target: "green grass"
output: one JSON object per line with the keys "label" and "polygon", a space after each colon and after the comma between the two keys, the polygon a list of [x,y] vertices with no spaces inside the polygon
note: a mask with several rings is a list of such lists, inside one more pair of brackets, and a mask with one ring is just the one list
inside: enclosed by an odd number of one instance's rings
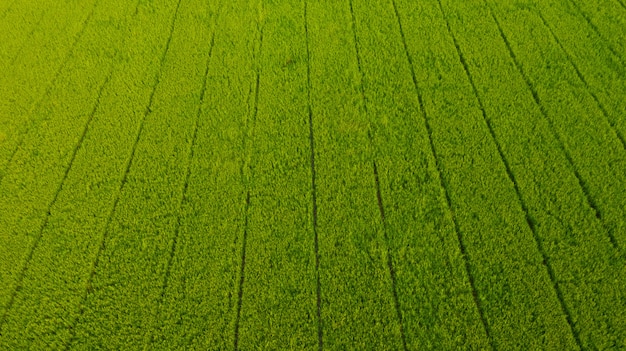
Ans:
{"label": "green grass", "polygon": [[6,0],[0,5],[0,350],[42,349],[367,350],[601,350],[626,350],[626,120],[626,6],[623,0],[425,0],[232,0],[122,0],[58,1]]}

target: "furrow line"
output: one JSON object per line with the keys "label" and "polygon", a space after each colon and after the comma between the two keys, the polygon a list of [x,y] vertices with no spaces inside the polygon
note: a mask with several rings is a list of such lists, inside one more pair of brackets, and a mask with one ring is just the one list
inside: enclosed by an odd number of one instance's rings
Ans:
{"label": "furrow line", "polygon": [[424,107],[423,98],[419,88],[412,59],[409,53],[404,32],[395,0],[391,0],[393,5],[395,14],[400,30],[404,48],[411,72],[413,82],[423,119],[428,133],[428,137],[432,154],[436,163],[437,175],[441,183],[443,192],[445,193],[446,205],[451,215],[454,225],[455,231],[469,280],[471,286],[473,299],[478,311],[482,324],[484,328],[492,350],[496,349],[490,328],[485,317],[484,310],[477,293],[475,279],[472,273],[467,252],[459,225],[452,209],[452,205],[447,184],[442,174],[441,167],[437,153],[434,146],[432,135],[432,129],[430,124]]}
{"label": "furrow line", "polygon": [[[364,77],[362,69],[361,56],[357,40],[356,25],[356,21],[353,8],[352,0],[348,0],[351,15],[353,38],[354,46],[357,60],[357,64],[359,72],[360,82],[360,86],[359,90],[363,101],[363,105],[366,115],[370,114],[368,111],[367,101],[364,90]],[[370,143],[371,141],[371,136],[368,130],[368,136],[370,136]]]}
{"label": "furrow line", "polygon": [[[260,67],[257,67],[257,70],[255,78],[255,83],[254,88],[250,86],[250,91],[247,97],[247,103],[249,107],[250,103],[252,89],[254,89],[254,99],[251,116],[247,116],[244,128],[245,128],[245,132],[244,137],[242,141],[242,148],[246,155],[246,159],[242,162],[240,170],[241,172],[242,181],[251,180],[246,178],[246,171],[249,170],[250,165],[247,161],[247,150],[249,146],[250,140],[254,131],[254,126],[258,110],[258,101],[260,81]],[[259,48],[259,53],[262,47],[263,34],[261,31],[260,38],[261,44]],[[257,62],[257,66],[260,64]]]}
{"label": "furrow line", "polygon": [[617,52],[611,43],[603,37],[598,27],[594,24],[586,13],[584,13],[577,3],[573,0],[569,0],[569,2],[585,20],[588,24],[593,30],[596,34],[596,35],[604,41],[606,46],[618,59],[622,65],[622,67],[626,67],[626,63],[624,61],[625,58]]}
{"label": "furrow line", "polygon": [[[254,105],[253,118],[251,122],[250,138],[251,138],[254,132],[254,126],[256,122],[256,119],[258,111],[259,85],[260,87],[260,72],[257,72],[256,76],[255,87],[255,101]],[[261,43],[262,43],[263,35],[261,31]],[[260,52],[262,45],[259,49],[259,50]],[[248,163],[248,167],[250,166]],[[260,71],[260,66],[259,69]]]}
{"label": "furrow line", "polygon": [[311,178],[312,200],[313,229],[314,237],[315,264],[316,276],[316,294],[318,329],[318,350],[323,351],[323,334],[321,314],[321,292],[319,268],[320,264],[319,245],[317,225],[317,198],[316,179],[315,160],[314,133],[313,116],[311,98],[311,86],[309,37],[307,11],[308,0],[304,0],[304,19],[306,38],[307,64],[307,88],[308,102],[309,132],[310,156]]}
{"label": "furrow line", "polygon": [[[101,255],[105,248],[106,244],[106,240],[110,231],[110,227],[123,190],[127,181],[128,176],[145,123],[146,118],[150,114],[156,89],[160,82],[161,69],[159,69],[154,85],[153,85],[149,100],[143,116],[140,122],[138,131],[132,147],[129,159],[127,160],[124,172],[114,200],[112,208],[107,218],[105,226],[105,230],[99,245],[97,253],[86,284],[85,292],[78,315],[71,325],[70,329],[73,330],[75,325],[83,315],[85,310],[85,302],[92,291],[91,285],[98,267]],[[172,38],[175,24],[180,6],[181,0],[179,0],[177,5],[164,51],[161,57],[159,67],[162,67]],[[69,349],[76,336],[73,331],[69,337],[65,349]],[[138,10],[139,2],[137,8]]]}
{"label": "furrow line", "polygon": [[245,276],[246,249],[248,229],[248,216],[250,201],[250,191],[248,190],[246,195],[245,216],[243,238],[241,259],[240,274],[238,293],[238,299],[236,315],[235,323],[234,336],[234,349],[235,351],[239,350],[239,331],[240,319],[243,297],[243,287]]}
{"label": "furrow line", "polygon": [[[377,201],[383,227],[383,234],[385,242],[385,247],[387,254],[387,264],[390,277],[392,284],[392,289],[395,309],[400,327],[400,332],[404,351],[408,349],[402,316],[397,291],[396,277],[391,255],[390,243],[388,237],[385,220],[385,216],[376,162],[374,155],[373,160],[373,167],[376,189]],[[367,100],[364,89],[364,77],[361,60],[361,55],[357,39],[356,24],[356,18],[354,13],[352,0],[348,0],[351,17],[354,46],[357,60],[357,64],[360,78],[360,91],[365,114],[369,115]],[[373,137],[371,133],[371,126],[368,122],[368,138],[371,146],[374,146]]]}
{"label": "furrow line", "polygon": [[[133,156],[143,128],[144,122],[148,114],[152,112],[152,107],[156,89],[160,83],[162,70],[161,72],[160,68],[157,74],[155,83],[151,91],[148,104],[145,112],[140,126],[140,130],[135,141],[133,148],[133,153],[131,156],[131,163],[132,161],[132,156]],[[168,53],[173,35],[174,29],[180,6],[182,0],[178,0],[177,6],[175,10],[174,16],[171,24],[169,33],[168,38],[166,42],[165,48],[160,59],[159,68],[163,67],[167,53]],[[130,168],[130,161],[129,166]]]}
{"label": "furrow line", "polygon": [[[215,33],[216,29],[215,28],[212,34],[210,46],[209,55],[207,59],[206,68],[203,79],[203,84],[200,93],[200,100],[197,114],[196,119],[194,126],[194,132],[192,137],[192,141],[190,149],[189,160],[187,169],[186,178],[184,185],[183,192],[183,200],[187,191],[191,172],[190,167],[191,161],[195,155],[195,143],[196,145],[200,117],[202,110],[202,105],[205,101],[206,91],[209,73],[210,61],[212,57],[215,40]],[[219,13],[216,19],[216,23],[219,18]]]}
{"label": "furrow line", "polygon": [[395,308],[400,327],[400,332],[403,344],[403,349],[407,351],[408,349],[406,338],[405,329],[400,306],[397,290],[397,279],[393,263],[386,225],[384,208],[380,186],[379,176],[376,163],[374,160],[373,165],[373,169],[375,180],[378,206],[383,226],[384,239],[386,244],[387,264],[392,284],[394,303]]}
{"label": "furrow line", "polygon": [[[566,157],[571,168],[585,196],[586,201],[591,208],[598,219],[602,219],[602,215],[598,207],[592,197],[591,197],[588,185],[583,180],[578,170],[574,164],[573,160],[570,154],[567,150],[560,136],[557,132],[551,120],[548,116],[547,110],[540,100],[536,89],[522,68],[507,38],[502,29],[500,23],[495,16],[492,9],[489,7],[490,13],[497,26],[500,35],[503,40],[512,59],[516,67],[529,89],[535,102],[540,109],[549,126],[551,131],[558,142],[560,148]],[[614,248],[618,248],[618,244],[616,239],[612,233],[605,227],[608,236]]]}
{"label": "furrow line", "polygon": [[625,4],[624,0],[616,0],[620,6],[624,8],[625,11],[626,9],[626,2]]}
{"label": "furrow line", "polygon": [[[199,95],[200,99],[194,124],[192,138],[189,150],[187,163],[185,173],[185,178],[181,195],[178,205],[179,212],[177,216],[177,220],[172,247],[170,251],[163,284],[159,298],[157,302],[157,308],[163,301],[169,282],[173,260],[177,250],[178,241],[180,233],[181,221],[181,212],[182,205],[186,198],[191,172],[191,163],[194,156],[194,151],[197,139],[200,115],[201,115],[203,102],[204,103],[209,72],[209,66],[212,55],[214,45],[215,33],[215,28],[212,34],[208,58],[207,59],[203,82]],[[217,17],[219,19],[219,12]]]}
{"label": "furrow line", "polygon": [[[565,303],[562,292],[556,279],[552,266],[543,246],[542,242],[537,233],[533,218],[530,214],[528,207],[521,194],[519,186],[508,161],[504,155],[500,143],[495,134],[491,120],[487,116],[483,102],[479,95],[472,75],[469,70],[467,63],[459,46],[457,40],[450,27],[447,18],[446,21],[448,31],[452,38],[461,62],[472,87],[473,92],[479,104],[483,118],[487,125],[491,136],[496,146],[499,155],[503,162],[508,176],[514,187],[517,197],[524,212],[526,221],[532,232],[539,251],[542,257],[543,263],[546,267],[563,311],[565,315],[573,335],[578,345],[582,350],[582,345],[579,334],[574,325],[571,314]],[[444,8],[440,7],[442,12]]]}
{"label": "furrow line", "polygon": [[20,56],[22,52],[27,45],[35,31],[38,29],[41,24],[41,23],[51,9],[51,7],[47,7],[44,11],[35,24],[31,30],[26,36],[27,39],[22,43],[15,54],[11,59],[10,64],[10,66],[14,66],[17,60]]}
{"label": "furrow line", "polygon": [[[73,56],[77,44],[84,33],[88,23],[90,22],[95,12],[95,9],[100,0],[96,0],[90,12],[82,25],[81,29],[72,44],[68,53],[54,75],[53,78],[47,86],[44,92],[40,98],[30,110],[29,114],[39,109],[44,100],[45,97],[49,95],[67,64]],[[19,140],[17,144],[14,148],[8,161],[0,172],[0,185],[9,166],[13,161],[25,138],[24,136],[28,133],[33,125],[28,125],[20,134]]]}
{"label": "furrow line", "polygon": [[49,222],[51,211],[56,203],[66,181],[69,173],[76,158],[76,156],[83,143],[89,127],[100,104],[100,100],[105,87],[106,87],[112,75],[111,71],[106,79],[99,89],[96,101],[92,110],[88,117],[87,121],[77,144],[72,152],[69,163],[66,168],[57,189],[54,194],[53,198],[47,207],[46,214],[41,226],[27,255],[16,282],[16,286],[12,292],[5,310],[0,320],[0,334],[6,318],[14,303],[17,294],[21,288],[21,285],[27,271],[33,255],[38,246],[43,233]]}
{"label": "furrow line", "polygon": [[[237,308],[234,331],[234,351],[239,350],[239,332],[241,312],[243,301],[243,292],[245,276],[246,251],[247,245],[250,200],[251,174],[246,178],[245,170],[251,172],[248,160],[248,151],[249,145],[254,140],[248,140],[253,138],[254,131],[258,110],[258,105],[261,69],[260,64],[260,58],[262,53],[263,41],[263,27],[257,19],[257,29],[259,32],[259,47],[255,57],[256,65],[256,73],[254,97],[254,104],[252,113],[252,117],[249,123],[246,123],[247,135],[244,135],[243,146],[243,151],[246,155],[242,165],[242,179],[247,188],[244,216],[245,216],[240,271],[240,277],[238,291],[238,297]],[[262,7],[262,0],[260,2]]]}
{"label": "furrow line", "polygon": [[617,128],[614,122],[608,117],[608,113],[604,106],[600,102],[596,95],[590,87],[587,81],[582,74],[576,63],[574,61],[569,53],[565,48],[554,32],[551,26],[548,25],[548,23],[543,15],[540,11],[536,11],[537,14],[542,21],[544,25],[549,31],[551,35],[564,53],[565,53],[569,61],[572,65],[578,77],[586,86],[587,90],[595,101],[599,108],[601,110],[607,121],[614,131],[617,137],[620,141],[623,147],[626,151],[626,142],[623,135]]}

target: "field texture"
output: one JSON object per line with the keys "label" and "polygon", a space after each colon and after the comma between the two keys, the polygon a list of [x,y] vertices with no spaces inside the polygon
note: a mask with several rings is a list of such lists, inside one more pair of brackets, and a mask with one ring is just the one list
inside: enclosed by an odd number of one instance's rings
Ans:
{"label": "field texture", "polygon": [[626,0],[0,0],[0,350],[626,350]]}

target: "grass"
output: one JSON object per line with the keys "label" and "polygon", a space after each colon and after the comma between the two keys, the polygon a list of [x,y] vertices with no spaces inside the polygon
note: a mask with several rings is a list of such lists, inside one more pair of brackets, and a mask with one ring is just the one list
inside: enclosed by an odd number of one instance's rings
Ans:
{"label": "grass", "polygon": [[17,0],[0,3],[0,188],[0,349],[215,349],[367,349],[626,350],[626,176],[626,56],[624,41],[626,10],[623,0],[520,0],[414,0],[254,0],[137,0],[43,1]]}

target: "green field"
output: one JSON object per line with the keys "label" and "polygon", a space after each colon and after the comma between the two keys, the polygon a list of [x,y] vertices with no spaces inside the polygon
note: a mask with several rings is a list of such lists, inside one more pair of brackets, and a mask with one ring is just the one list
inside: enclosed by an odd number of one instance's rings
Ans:
{"label": "green field", "polygon": [[626,350],[626,0],[0,0],[0,350]]}

